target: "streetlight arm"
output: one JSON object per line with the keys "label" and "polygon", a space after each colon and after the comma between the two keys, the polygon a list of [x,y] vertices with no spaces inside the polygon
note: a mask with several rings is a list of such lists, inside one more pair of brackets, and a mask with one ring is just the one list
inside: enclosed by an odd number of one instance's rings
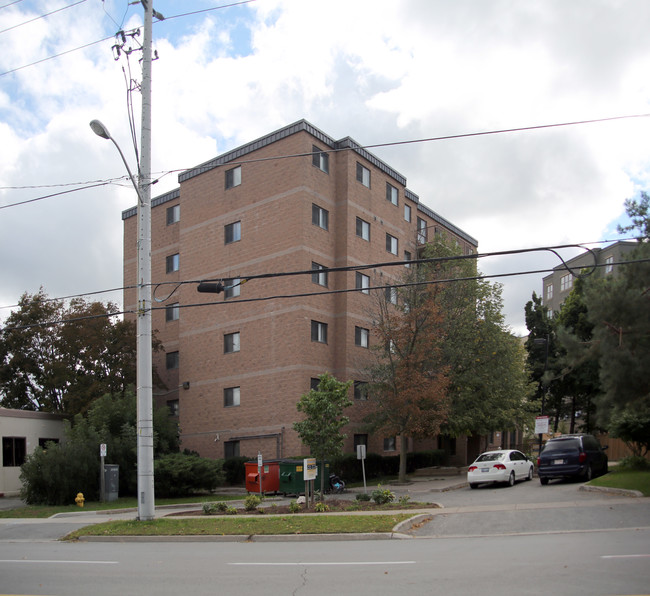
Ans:
{"label": "streetlight arm", "polygon": [[94,133],[103,138],[109,140],[112,142],[118,151],[128,173],[130,179],[138,197],[140,204],[143,204],[143,200],[139,188],[131,171],[127,161],[120,147],[113,137],[110,134],[108,130],[100,121],[95,119],[90,122],[90,126]]}

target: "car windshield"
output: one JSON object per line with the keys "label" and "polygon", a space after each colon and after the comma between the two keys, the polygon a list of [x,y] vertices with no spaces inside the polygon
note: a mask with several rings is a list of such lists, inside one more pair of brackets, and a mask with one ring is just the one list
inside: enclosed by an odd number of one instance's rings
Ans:
{"label": "car windshield", "polygon": [[547,442],[542,452],[547,452],[565,450],[579,450],[579,439],[575,438],[569,439],[555,440]]}
{"label": "car windshield", "polygon": [[476,462],[495,461],[501,460],[505,454],[501,453],[484,453],[477,458]]}

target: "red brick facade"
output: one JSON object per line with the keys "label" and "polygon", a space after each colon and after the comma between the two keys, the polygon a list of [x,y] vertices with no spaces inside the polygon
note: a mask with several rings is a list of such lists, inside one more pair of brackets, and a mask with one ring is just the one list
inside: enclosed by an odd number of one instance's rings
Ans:
{"label": "red brick facade", "polygon": [[[418,218],[429,234],[446,233],[457,239],[466,252],[477,250],[475,240],[418,202],[418,197],[406,189],[404,177],[347,138],[336,142],[303,120],[180,175],[180,188],[155,199],[152,204],[152,278],[157,299],[172,295],[162,303],[154,302],[153,327],[166,352],[154,355],[154,362],[168,389],[154,391],[157,401],[178,407],[182,446],[216,459],[232,452],[255,457],[260,450],[266,459],[308,454],[291,426],[298,416],[295,403],[310,389],[310,380],[327,371],[341,380],[363,380],[362,370],[369,357],[369,350],[355,345],[355,327],[372,329],[373,292],[342,291],[356,288],[356,271],[328,272],[326,288],[312,280],[312,274],[252,279],[238,286],[239,296],[198,293],[196,283],[175,284],[182,281],[219,280],[313,269],[313,262],[326,268],[354,266],[405,260],[405,251],[417,257]],[[136,279],[136,209],[124,212],[124,286],[132,285]],[[346,413],[353,419],[347,430],[346,452],[352,452],[356,434],[365,434],[359,423],[367,402],[359,400]],[[399,267],[384,266],[366,270],[371,286],[385,286],[400,275]],[[312,321],[327,325],[327,343],[312,340]],[[224,354],[224,335],[239,333],[239,350]],[[368,451],[384,453],[384,437],[369,436]],[[239,388],[239,405],[225,405],[224,390]],[[226,225],[240,224],[240,238],[226,244]],[[314,207],[327,212],[327,230],[313,222]],[[370,240],[357,236],[357,217],[369,224]],[[135,308],[135,289],[125,291],[125,311]],[[168,224],[168,209],[180,204],[180,220]],[[359,164],[369,172],[370,188],[357,179]],[[397,255],[387,251],[387,234],[397,240]],[[168,353],[178,352],[178,368],[168,368]],[[397,190],[397,206],[388,199],[387,184]],[[167,272],[168,264],[178,254],[178,271]],[[170,317],[170,305],[178,303],[178,318]],[[325,153],[314,160],[312,153],[314,146]],[[405,220],[405,205],[410,207],[411,221]],[[300,296],[325,291],[340,291],[321,295]]]}

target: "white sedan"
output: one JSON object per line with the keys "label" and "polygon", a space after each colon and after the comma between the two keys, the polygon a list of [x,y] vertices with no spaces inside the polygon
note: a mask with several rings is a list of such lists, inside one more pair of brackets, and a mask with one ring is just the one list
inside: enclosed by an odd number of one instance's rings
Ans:
{"label": "white sedan", "polygon": [[534,469],[533,462],[521,452],[516,450],[500,450],[486,452],[480,455],[468,468],[467,481],[472,489],[477,488],[479,484],[496,482],[505,483],[509,486],[513,486],[517,480],[532,480]]}

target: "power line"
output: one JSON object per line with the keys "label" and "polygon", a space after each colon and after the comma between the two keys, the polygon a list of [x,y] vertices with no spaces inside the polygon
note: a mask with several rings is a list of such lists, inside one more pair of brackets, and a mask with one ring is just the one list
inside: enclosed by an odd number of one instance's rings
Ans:
{"label": "power line", "polygon": [[6,8],[12,5],[17,4],[23,1],[24,0],[15,0],[12,2],[10,2],[7,4],[0,6],[0,9]]}
{"label": "power line", "polygon": [[67,194],[73,193],[78,191],[105,186],[111,183],[108,182],[103,182],[95,184],[86,186],[85,187],[72,189],[30,199],[22,201],[4,205],[0,205],[0,210],[8,208],[27,204],[43,200],[49,198],[60,196]]}
{"label": "power line", "polygon": [[83,3],[88,0],[79,0],[72,4],[58,9],[23,22],[10,27],[3,30],[0,30],[0,34],[4,33],[8,31],[12,30],[36,21],[73,7]]}

